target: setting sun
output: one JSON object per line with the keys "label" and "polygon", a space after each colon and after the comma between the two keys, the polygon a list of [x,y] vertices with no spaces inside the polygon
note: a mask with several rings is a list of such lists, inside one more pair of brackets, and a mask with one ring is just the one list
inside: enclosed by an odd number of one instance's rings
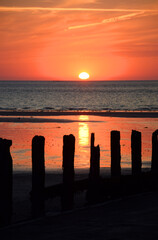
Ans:
{"label": "setting sun", "polygon": [[79,78],[83,80],[89,79],[90,76],[89,75],[87,72],[83,72],[79,74]]}

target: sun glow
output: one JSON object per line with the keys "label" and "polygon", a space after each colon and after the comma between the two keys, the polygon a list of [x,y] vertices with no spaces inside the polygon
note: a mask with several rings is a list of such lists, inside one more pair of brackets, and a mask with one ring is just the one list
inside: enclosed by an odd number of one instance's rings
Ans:
{"label": "sun glow", "polygon": [[90,76],[89,75],[87,72],[83,72],[79,74],[79,78],[83,80],[89,79]]}

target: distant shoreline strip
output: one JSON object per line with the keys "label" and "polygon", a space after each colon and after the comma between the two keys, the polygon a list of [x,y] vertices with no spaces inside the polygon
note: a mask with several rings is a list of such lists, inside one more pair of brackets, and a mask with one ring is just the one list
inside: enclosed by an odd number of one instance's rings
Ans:
{"label": "distant shoreline strip", "polygon": [[[68,116],[77,116],[82,115],[95,116],[110,117],[129,118],[158,118],[158,111],[81,111],[77,110],[79,111],[0,111],[0,122],[4,121],[5,118],[7,122],[7,118],[10,122],[11,118],[8,117],[30,117],[31,121],[31,120],[34,121],[31,117],[41,117]],[[51,119],[42,119],[42,121],[49,121],[50,123]]]}

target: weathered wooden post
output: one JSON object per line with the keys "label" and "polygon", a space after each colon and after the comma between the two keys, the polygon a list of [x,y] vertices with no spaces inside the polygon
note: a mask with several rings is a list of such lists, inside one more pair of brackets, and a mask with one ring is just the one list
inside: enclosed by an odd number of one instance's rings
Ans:
{"label": "weathered wooden post", "polygon": [[91,136],[91,149],[90,164],[90,176],[89,176],[91,180],[98,180],[100,173],[100,149],[99,145],[95,147],[94,144],[95,136],[94,138],[94,133],[92,133]]}
{"label": "weathered wooden post", "polygon": [[131,142],[131,150],[132,166],[132,175],[136,177],[140,177],[141,173],[141,164],[142,166],[141,159],[141,132],[140,132],[133,130],[132,129]]}
{"label": "weathered wooden post", "polygon": [[120,164],[121,160],[120,147],[120,132],[118,131],[111,131],[111,175],[112,177],[116,177],[117,178],[121,176],[121,168]]}
{"label": "weathered wooden post", "polygon": [[32,213],[33,217],[39,217],[44,215],[45,213],[44,195],[45,175],[45,171],[44,154],[44,150],[45,138],[42,136],[35,136],[32,140]]}
{"label": "weathered wooden post", "polygon": [[93,153],[92,152],[94,147],[95,137],[94,133],[92,133],[91,136],[91,156]]}
{"label": "weathered wooden post", "polygon": [[61,200],[62,208],[62,210],[69,210],[73,208],[74,200],[74,163],[75,145],[75,138],[72,134],[70,135],[65,135],[63,138],[63,188]]}
{"label": "weathered wooden post", "polygon": [[4,225],[8,225],[11,221],[12,211],[12,158],[10,152],[10,147],[12,144],[12,142],[13,141],[0,138],[0,226]]}
{"label": "weathered wooden post", "polygon": [[158,191],[158,131],[157,129],[154,133],[153,131],[152,138],[152,160],[151,165],[152,181],[152,186],[153,190],[154,190]]}
{"label": "weathered wooden post", "polygon": [[157,129],[154,133],[153,131],[152,138],[152,159],[151,168],[152,174],[157,175],[158,175],[158,131]]}
{"label": "weathered wooden post", "polygon": [[89,181],[87,195],[87,199],[89,203],[91,203],[95,202],[100,201],[101,192],[100,190],[101,186],[100,177],[100,149],[99,145],[95,147],[94,145],[95,137],[93,132],[91,135],[90,158],[90,166]]}

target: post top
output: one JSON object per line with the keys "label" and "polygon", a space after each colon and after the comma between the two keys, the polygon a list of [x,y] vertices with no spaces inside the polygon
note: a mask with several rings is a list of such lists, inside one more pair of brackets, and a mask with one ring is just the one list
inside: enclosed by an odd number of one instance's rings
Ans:
{"label": "post top", "polygon": [[8,140],[6,139],[0,138],[0,145],[6,146],[10,147],[12,144],[12,140]]}
{"label": "post top", "polygon": [[44,141],[46,139],[42,136],[39,136],[37,135],[33,137],[32,141]]}
{"label": "post top", "polygon": [[154,135],[158,135],[158,129],[154,131],[153,134]]}

